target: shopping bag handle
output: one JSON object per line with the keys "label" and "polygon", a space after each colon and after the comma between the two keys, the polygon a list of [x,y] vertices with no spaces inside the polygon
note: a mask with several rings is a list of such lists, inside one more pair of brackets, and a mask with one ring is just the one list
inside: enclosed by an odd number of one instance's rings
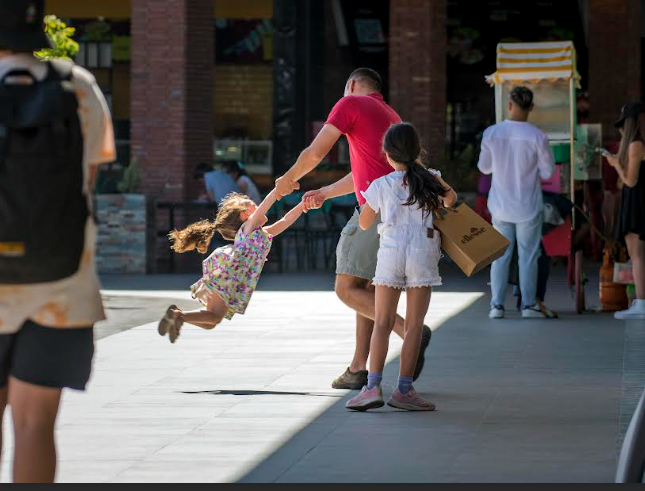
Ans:
{"label": "shopping bag handle", "polygon": [[449,208],[443,207],[438,210],[433,211],[434,217],[438,220],[444,220],[444,219],[448,214],[453,213],[458,213],[457,209],[456,209],[452,207]]}

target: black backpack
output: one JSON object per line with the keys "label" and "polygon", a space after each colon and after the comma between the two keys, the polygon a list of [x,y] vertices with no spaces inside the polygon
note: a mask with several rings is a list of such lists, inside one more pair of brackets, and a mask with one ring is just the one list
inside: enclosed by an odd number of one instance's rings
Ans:
{"label": "black backpack", "polygon": [[0,82],[0,284],[25,285],[58,281],[74,275],[79,269],[85,241],[85,229],[89,213],[87,200],[84,193],[83,140],[77,100],[71,80],[72,65],[50,61],[46,78],[38,83],[28,71],[11,71]]}

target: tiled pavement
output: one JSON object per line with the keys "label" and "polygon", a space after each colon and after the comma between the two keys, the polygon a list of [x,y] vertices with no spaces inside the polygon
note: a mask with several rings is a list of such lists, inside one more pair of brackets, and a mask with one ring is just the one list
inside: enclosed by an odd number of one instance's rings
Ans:
{"label": "tiled pavement", "polygon": [[[176,347],[156,335],[154,321],[170,302],[193,306],[184,288],[193,278],[106,278],[105,287],[112,321],[98,326],[97,356],[92,384],[87,394],[67,393],[58,427],[60,458],[59,481],[66,482],[518,482],[604,482],[613,481],[620,430],[626,426],[645,382],[645,325],[617,323],[609,315],[589,314],[580,317],[570,313],[573,303],[566,287],[556,280],[551,289],[551,304],[565,312],[560,321],[522,321],[513,312],[508,320],[493,323],[487,319],[486,277],[468,280],[451,273],[433,299],[428,321],[436,331],[425,373],[417,388],[440,407],[434,414],[407,414],[384,410],[368,414],[350,414],[343,409],[349,393],[332,391],[328,384],[347,367],[353,345],[353,315],[333,296],[331,277],[270,277],[265,279],[247,315],[210,333],[187,328]],[[388,391],[396,381],[399,341],[394,341],[385,380]],[[3,482],[9,478],[5,452]],[[592,298],[598,286],[589,285]]]}

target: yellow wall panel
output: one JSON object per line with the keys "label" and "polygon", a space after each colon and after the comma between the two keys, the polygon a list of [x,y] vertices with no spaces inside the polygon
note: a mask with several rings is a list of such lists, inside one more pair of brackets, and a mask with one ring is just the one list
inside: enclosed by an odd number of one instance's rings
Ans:
{"label": "yellow wall panel", "polygon": [[63,18],[68,18],[81,19],[85,18],[94,19],[100,17],[105,17],[109,19],[127,19],[131,17],[131,0],[46,0],[45,4],[46,14],[53,14]]}
{"label": "yellow wall panel", "polygon": [[273,0],[214,0],[215,4],[215,18],[222,19],[273,19]]}

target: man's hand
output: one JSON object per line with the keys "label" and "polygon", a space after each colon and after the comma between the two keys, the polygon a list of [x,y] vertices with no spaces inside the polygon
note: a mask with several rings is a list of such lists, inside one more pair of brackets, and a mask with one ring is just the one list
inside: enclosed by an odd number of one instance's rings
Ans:
{"label": "man's hand", "polygon": [[282,200],[285,197],[300,189],[299,183],[293,181],[286,175],[276,180],[275,186],[276,192],[276,197],[278,201]]}
{"label": "man's hand", "polygon": [[307,193],[303,196],[303,201],[305,211],[317,210],[323,207],[324,203],[327,201],[328,197],[325,192],[323,188],[319,190],[311,191]]}

